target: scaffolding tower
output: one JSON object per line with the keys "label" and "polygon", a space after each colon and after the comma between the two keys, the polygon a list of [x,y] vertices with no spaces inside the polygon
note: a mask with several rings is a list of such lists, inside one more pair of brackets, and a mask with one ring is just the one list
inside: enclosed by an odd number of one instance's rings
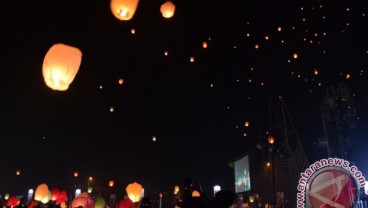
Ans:
{"label": "scaffolding tower", "polygon": [[277,145],[275,145],[275,149],[272,153],[273,183],[273,192],[275,207],[296,207],[296,200],[297,184],[300,177],[300,173],[305,171],[304,170],[308,167],[309,163],[289,112],[283,98],[279,98],[280,107],[276,108],[272,101],[269,102],[269,124],[270,128],[268,133],[274,135],[277,141]]}

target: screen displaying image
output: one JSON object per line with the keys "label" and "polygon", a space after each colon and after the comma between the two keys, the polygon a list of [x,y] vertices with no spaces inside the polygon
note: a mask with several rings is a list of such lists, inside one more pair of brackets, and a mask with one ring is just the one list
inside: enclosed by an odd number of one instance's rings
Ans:
{"label": "screen displaying image", "polygon": [[249,170],[249,160],[248,155],[234,162],[235,184],[235,192],[238,193],[249,191],[250,191],[251,187],[250,173]]}

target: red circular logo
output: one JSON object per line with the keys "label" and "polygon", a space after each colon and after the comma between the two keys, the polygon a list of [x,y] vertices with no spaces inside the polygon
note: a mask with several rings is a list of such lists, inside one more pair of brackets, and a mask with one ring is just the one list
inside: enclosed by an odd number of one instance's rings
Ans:
{"label": "red circular logo", "polygon": [[355,201],[357,196],[357,186],[353,178],[349,174],[337,169],[329,169],[324,170],[315,175],[311,181],[308,192],[309,201],[313,208],[339,208],[352,207],[352,205]]}

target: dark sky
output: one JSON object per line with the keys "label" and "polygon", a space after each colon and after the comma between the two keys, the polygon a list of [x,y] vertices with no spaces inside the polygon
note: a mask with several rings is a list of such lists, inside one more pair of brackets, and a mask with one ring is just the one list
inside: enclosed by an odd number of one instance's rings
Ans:
{"label": "dark sky", "polygon": [[[185,177],[193,177],[207,192],[216,184],[222,185],[224,189],[233,189],[233,169],[228,166],[229,162],[255,148],[269,127],[269,99],[278,105],[277,98],[281,95],[285,100],[308,157],[311,161],[325,157],[324,149],[319,148],[315,141],[323,135],[320,107],[326,91],[330,86],[343,83],[349,86],[351,98],[358,113],[357,120],[358,126],[351,130],[352,145],[350,159],[355,162],[364,174],[368,175],[368,165],[365,161],[366,153],[368,87],[367,83],[368,33],[368,6],[365,0],[350,1],[316,0],[311,1],[241,0],[218,1],[202,0],[173,1],[176,6],[175,15],[170,19],[164,19],[158,10],[164,1],[152,0],[142,0],[132,20],[126,21],[117,20],[110,11],[109,1],[66,0],[62,1],[8,1],[3,5],[1,14],[0,53],[2,79],[0,86],[2,97],[0,104],[1,137],[0,193],[22,193],[44,182],[51,187],[63,187],[76,181],[85,182],[88,176],[93,176],[102,190],[109,180],[115,180],[115,189],[122,190],[133,181],[141,183],[150,194],[156,189],[170,192],[175,185],[183,185]],[[83,54],[82,61],[78,74],[68,90],[63,92],[53,91],[45,85],[42,75],[43,58],[50,47],[57,42],[79,47]],[[76,169],[81,174],[77,180],[72,176]],[[202,48],[202,41],[208,42],[208,48]],[[15,170],[21,170],[21,175],[16,177]],[[124,85],[117,83],[120,78],[124,79]],[[192,56],[196,58],[192,64],[188,59]],[[249,127],[244,126],[245,121],[251,122]]]}

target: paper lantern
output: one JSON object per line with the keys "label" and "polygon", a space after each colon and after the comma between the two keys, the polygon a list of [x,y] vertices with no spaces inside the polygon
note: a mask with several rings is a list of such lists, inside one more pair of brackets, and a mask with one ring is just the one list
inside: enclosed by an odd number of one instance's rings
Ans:
{"label": "paper lantern", "polygon": [[52,201],[56,201],[58,198],[60,194],[60,189],[58,188],[54,188],[51,190],[51,194],[50,199]]}
{"label": "paper lantern", "polygon": [[68,200],[67,193],[65,191],[61,191],[58,196],[57,200],[56,201],[56,205],[62,204],[66,204],[64,203]]}
{"label": "paper lantern", "polygon": [[270,144],[274,144],[275,140],[273,136],[269,136],[268,139],[268,143]]}
{"label": "paper lantern", "polygon": [[143,189],[141,185],[135,182],[130,184],[126,187],[126,191],[130,200],[135,203],[139,201],[142,195],[143,191]]}
{"label": "paper lantern", "polygon": [[43,62],[43,66],[42,71],[44,80],[47,86],[54,90],[62,91],[67,90],[70,85],[74,79],[79,69],[81,62],[82,55],[81,51],[77,48],[59,43],[61,44],[56,44],[52,46],[46,54]]}
{"label": "paper lantern", "polygon": [[100,196],[98,195],[96,198],[95,206],[93,207],[98,208],[104,208],[105,204],[105,200]]}
{"label": "paper lantern", "polygon": [[136,208],[135,204],[129,199],[124,199],[122,200],[121,200],[118,204],[117,208]]}
{"label": "paper lantern", "polygon": [[110,5],[110,7],[111,11],[116,18],[120,20],[129,20],[133,17],[138,5],[139,1],[140,0],[111,0]]}
{"label": "paper lantern", "polygon": [[114,186],[114,181],[112,180],[109,181],[109,186],[112,187]]}
{"label": "paper lantern", "polygon": [[166,18],[170,18],[174,15],[175,9],[175,5],[170,1],[166,1],[165,3],[161,5],[160,10],[162,14],[163,17]]}
{"label": "paper lantern", "polygon": [[207,42],[205,40],[202,44],[203,49],[204,48],[207,48],[208,46]]}
{"label": "paper lantern", "polygon": [[177,184],[174,188],[174,194],[178,194],[180,189],[180,188]]}
{"label": "paper lantern", "polygon": [[199,191],[195,190],[192,192],[192,197],[200,197],[200,195],[201,195]]}
{"label": "paper lantern", "polygon": [[84,208],[93,208],[95,205],[95,200],[86,192],[82,192],[84,193],[79,194],[78,197],[74,198],[74,199],[71,204],[71,207],[74,208],[80,207],[80,206]]}
{"label": "paper lantern", "polygon": [[18,177],[21,173],[21,171],[20,170],[16,170],[16,175],[18,175]]}
{"label": "paper lantern", "polygon": [[10,196],[9,192],[8,194],[7,192],[4,197],[5,200],[8,200]]}
{"label": "paper lantern", "polygon": [[76,171],[74,173],[74,177],[78,177],[79,173],[80,172]]}
{"label": "paper lantern", "polygon": [[34,195],[34,199],[37,201],[41,201],[47,197],[49,193],[48,187],[45,183],[41,184],[37,187]]}
{"label": "paper lantern", "polygon": [[14,207],[19,205],[20,201],[16,196],[13,196],[8,199],[10,200],[8,200],[6,205],[12,208],[13,207]]}
{"label": "paper lantern", "polygon": [[118,82],[121,86],[124,82],[124,81],[122,78],[118,80]]}

